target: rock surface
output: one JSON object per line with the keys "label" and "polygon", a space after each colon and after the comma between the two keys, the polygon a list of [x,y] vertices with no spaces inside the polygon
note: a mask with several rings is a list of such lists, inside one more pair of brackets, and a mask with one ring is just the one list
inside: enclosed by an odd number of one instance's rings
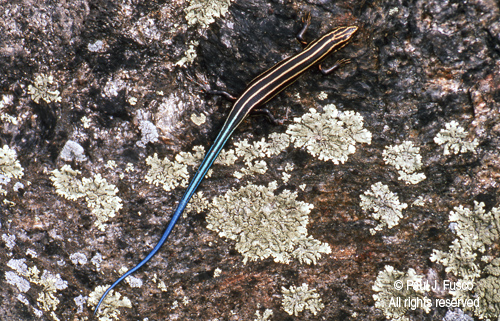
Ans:
{"label": "rock surface", "polygon": [[[301,149],[290,146],[277,156],[265,158],[268,169],[263,175],[249,175],[237,180],[232,174],[246,166],[242,161],[232,166],[214,165],[212,174],[198,188],[208,200],[249,183],[267,186],[277,180],[279,193],[286,189],[297,193],[299,200],[313,205],[307,227],[310,236],[329,245],[332,253],[321,256],[313,266],[292,259],[288,264],[274,262],[272,257],[243,264],[243,256],[235,250],[235,243],[207,229],[206,211],[194,212],[181,219],[164,248],[128,283],[123,283],[115,289],[131,301],[131,308],[122,307],[116,320],[255,320],[255,311],[273,310],[270,320],[385,320],[383,312],[375,307],[373,283],[387,264],[404,273],[410,268],[427,280],[457,280],[442,264],[429,260],[433,250],[447,251],[455,237],[450,227],[449,212],[459,205],[472,209],[475,201],[484,203],[486,211],[499,206],[500,152],[500,8],[496,1],[280,1],[244,0],[204,2],[214,22],[195,10],[197,1],[27,1],[0,1],[0,144],[14,150],[24,176],[4,180],[0,216],[2,238],[0,256],[0,320],[92,320],[93,306],[87,306],[88,297],[99,286],[108,285],[137,263],[154,247],[183,193],[182,186],[167,191],[146,181],[148,155],[172,160],[181,152],[191,152],[196,145],[210,147],[232,104],[202,91],[201,81],[238,95],[253,78],[280,60],[302,50],[294,35],[301,29],[300,16],[309,11],[314,19],[305,37],[312,40],[337,25],[359,25],[359,31],[350,44],[324,62],[328,66],[343,57],[352,61],[331,75],[323,76],[314,68],[266,105],[277,118],[286,120],[284,126],[273,126],[261,116],[250,116],[235,132],[226,149],[245,139],[253,143],[274,133],[285,133],[287,123],[313,109],[334,103],[339,110],[358,112],[372,135],[371,144],[360,144],[346,162],[337,165],[318,159]],[[106,184],[110,203],[119,196],[121,207],[99,227],[89,191],[72,200],[59,195],[51,177],[66,164],[81,172],[76,178],[98,191]],[[360,196],[380,181],[407,206],[396,226],[370,232],[378,223],[370,211],[362,209]],[[384,150],[408,141],[418,148],[425,179],[413,185],[401,180],[397,168],[384,161]],[[305,284],[316,290],[325,306],[314,314],[308,309],[292,317],[282,308],[282,288]],[[477,141],[474,151],[445,155],[433,138],[453,120],[467,132],[466,142]],[[449,309],[433,305],[427,314],[421,308],[404,314],[412,320],[442,320]],[[498,239],[480,255],[499,257]],[[429,298],[450,298],[450,291],[430,291]],[[281,178],[287,163],[294,165],[286,182]],[[76,147],[60,156],[68,140],[82,147]],[[191,120],[202,114],[208,119],[199,126]],[[29,282],[29,290],[22,286],[21,278]],[[189,176],[193,176],[196,166],[189,166]]]}

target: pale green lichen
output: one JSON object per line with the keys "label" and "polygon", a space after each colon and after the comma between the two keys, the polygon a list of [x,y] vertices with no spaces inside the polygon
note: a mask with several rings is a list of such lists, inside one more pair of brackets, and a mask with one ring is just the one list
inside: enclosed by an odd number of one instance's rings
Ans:
{"label": "pale green lichen", "polygon": [[[97,314],[100,321],[120,320],[120,308],[132,308],[131,300],[126,297],[122,297],[117,291],[111,290],[106,297],[102,303]],[[94,308],[98,303],[100,298],[104,293],[109,286],[108,284],[103,286],[99,286],[94,289],[94,291],[89,294],[89,298],[87,302],[87,306]]]}
{"label": "pale green lichen", "polygon": [[[9,123],[15,126],[19,124],[18,120],[17,122],[17,117],[10,115],[4,110],[3,110],[6,106],[11,105],[13,104],[14,100],[14,96],[12,95],[3,95],[1,99],[0,100],[0,120],[5,123]],[[7,124],[5,124],[5,127],[7,127]]]}
{"label": "pale green lichen", "polygon": [[475,201],[474,204],[474,210],[460,206],[454,208],[455,211],[450,211],[449,220],[457,223],[456,230],[456,234],[461,241],[461,244],[468,244],[473,250],[477,250],[484,254],[487,245],[489,246],[499,239],[500,233],[500,212],[499,208],[493,208],[487,213],[484,208],[485,204],[481,202],[479,203]]}
{"label": "pale green lichen", "polygon": [[231,149],[232,150],[222,150],[221,152],[215,161],[215,164],[221,164],[219,165],[229,166],[235,164],[237,158],[235,154],[235,151]]}
{"label": "pale green lichen", "polygon": [[[59,274],[54,274],[46,270],[40,276],[40,272],[36,266],[28,268],[24,259],[16,260],[12,259],[6,264],[10,267],[15,270],[19,277],[17,280],[18,284],[16,284],[19,290],[26,293],[29,288],[29,283],[27,284],[26,278],[29,282],[41,287],[41,290],[37,297],[38,305],[41,309],[47,312],[56,311],[57,306],[60,302],[56,295],[57,291],[60,290],[66,289],[68,285],[67,281],[62,280]],[[12,280],[11,276],[13,272],[9,273],[6,280],[10,283]],[[57,318],[54,313],[53,317]],[[23,284],[22,288],[19,284]]]}
{"label": "pale green lichen", "polygon": [[398,13],[400,9],[401,8],[395,7],[394,7],[390,9],[389,8],[388,15],[393,15]]}
{"label": "pale green lichen", "polygon": [[287,163],[284,168],[285,172],[283,173],[282,174],[282,179],[285,184],[288,183],[289,179],[291,178],[291,174],[287,173],[293,171],[294,167],[294,165],[289,163]]}
{"label": "pale green lichen", "polygon": [[[255,160],[259,158],[269,157],[278,154],[290,144],[290,139],[288,134],[270,134],[268,142],[263,138],[250,144],[246,139],[235,143],[235,148],[230,150],[223,150],[215,161],[215,164],[227,166],[234,165],[239,158],[245,162],[245,167],[236,172],[232,175],[240,179],[246,176],[253,176],[257,174],[264,174],[268,169],[267,163],[263,160]],[[146,177],[147,181],[156,185],[165,184],[164,189],[169,191],[179,185],[186,186],[188,177],[187,174],[187,166],[198,167],[205,154],[205,148],[202,146],[194,146],[192,152],[181,152],[175,156],[175,162],[171,162],[167,159],[161,161],[156,158],[158,156],[148,157],[146,161],[152,168],[148,173]],[[207,172],[207,176],[211,176],[211,170]],[[182,178],[182,183],[177,182]]]}
{"label": "pale green lichen", "polygon": [[131,163],[127,163],[126,165],[125,172],[130,173],[134,171],[134,165]]}
{"label": "pale green lichen", "polygon": [[28,93],[30,94],[33,101],[38,104],[41,98],[47,103],[54,102],[61,102],[60,92],[54,88],[54,79],[52,75],[48,76],[44,74],[41,74],[36,77],[34,81],[34,85],[29,84],[28,89]]}
{"label": "pale green lichen", "polygon": [[158,289],[159,289],[163,292],[167,292],[168,290],[168,289],[164,281],[159,279],[158,278],[157,274],[155,272],[152,279],[153,283],[157,284]]}
{"label": "pale green lichen", "polygon": [[131,106],[135,106],[137,104],[138,100],[136,97],[130,97],[128,100],[128,101]]}
{"label": "pale green lichen", "polygon": [[475,153],[475,151],[479,143],[476,138],[471,142],[467,141],[467,134],[463,128],[456,121],[452,121],[445,124],[445,129],[441,129],[439,133],[434,138],[434,142],[439,145],[444,145],[444,150],[443,154],[446,155],[454,154],[465,153],[470,151]]}
{"label": "pale green lichen", "polygon": [[105,165],[106,168],[111,169],[113,170],[117,168],[118,165],[117,164],[114,160],[108,160],[106,164]]}
{"label": "pale green lichen", "polygon": [[404,141],[402,144],[393,146],[386,146],[383,154],[383,158],[386,163],[393,166],[398,170],[399,178],[409,184],[417,184],[427,177],[422,173],[416,173],[421,169],[422,165],[420,152],[420,148],[413,146],[413,143],[409,141]]}
{"label": "pale green lichen", "polygon": [[[11,123],[13,125],[18,125],[18,121],[16,117],[10,115],[3,111],[2,110],[4,107],[4,101],[0,100],[0,120],[7,123]],[[5,95],[4,98],[2,99],[5,99]]]}
{"label": "pale green lichen", "polygon": [[386,265],[384,270],[380,271],[372,287],[373,291],[378,292],[373,295],[375,302],[375,308],[381,309],[386,318],[399,321],[410,320],[403,315],[411,308],[413,310],[417,308],[422,309],[428,314],[432,305],[430,299],[425,297],[425,288],[422,275],[416,274],[415,270],[411,268],[405,273],[394,269],[392,266]]}
{"label": "pale green lichen", "polygon": [[198,166],[202,160],[204,156],[205,152],[205,148],[202,146],[194,146],[193,149],[193,153],[187,152],[181,152],[177,155],[175,157],[176,162],[180,164],[182,164],[190,166]]}
{"label": "pale green lichen", "polygon": [[[255,160],[258,158],[270,157],[283,151],[290,143],[290,137],[286,134],[271,134],[267,142],[263,137],[261,140],[250,143],[245,139],[234,144],[236,148],[229,150],[223,150],[215,161],[215,164],[227,166],[234,165],[239,158],[245,162],[245,167],[240,170],[235,172],[233,176],[240,179],[246,176],[253,176],[257,174],[264,174],[268,169],[267,163],[263,160]],[[175,156],[175,162],[170,162],[167,158],[160,162],[156,155],[152,157],[148,157],[146,161],[152,167],[146,176],[147,181],[157,186],[163,184],[165,190],[169,191],[178,186],[186,186],[188,178],[187,171],[187,166],[198,167],[205,155],[205,148],[202,146],[194,146],[192,152],[181,152]],[[211,169],[206,175],[211,177]]]}
{"label": "pale green lichen", "polygon": [[55,297],[57,290],[62,290],[67,288],[67,281],[62,280],[59,274],[55,275],[45,270],[40,277],[38,271],[35,266],[34,269],[30,269],[31,272],[30,281],[42,287],[42,292],[39,293],[37,300],[39,302],[39,306],[45,311],[56,311],[57,306],[60,302],[58,298]]}
{"label": "pale green lichen", "polygon": [[[484,203],[474,202],[474,210],[460,206],[456,207],[450,213],[449,218],[451,222],[450,226],[455,232],[457,237],[452,243],[448,252],[434,250],[430,258],[431,261],[443,264],[446,272],[452,273],[458,278],[458,282],[471,282],[474,286],[470,289],[450,291],[454,299],[471,300],[478,300],[478,305],[464,307],[465,310],[472,310],[479,319],[492,320],[497,320],[500,316],[500,259],[487,254],[489,249],[496,246],[500,238],[500,208],[493,208],[487,213],[484,208]],[[481,261],[490,263],[481,271]]]}
{"label": "pale green lichen", "polygon": [[[321,253],[326,254],[330,254],[331,250],[330,246],[326,243],[322,243],[311,236],[301,236],[296,241],[296,247],[291,254],[291,256],[299,260],[300,263],[311,264],[316,264],[317,260],[321,258]],[[282,255],[281,262],[285,263],[287,262],[282,259],[286,259],[286,255]]]}
{"label": "pale green lichen", "polygon": [[491,245],[499,239],[500,229],[500,208],[494,208],[489,212],[484,211],[484,203],[474,202],[474,210],[462,206],[456,207],[450,213],[449,220],[456,223],[455,231],[458,238],[453,241],[448,252],[434,250],[430,258],[431,261],[438,262],[446,266],[446,272],[451,272],[456,276],[468,280],[473,280],[480,276],[480,269],[476,260],[478,252],[484,253],[487,246]]}
{"label": "pale green lichen", "polygon": [[[16,193],[17,192],[21,189],[24,189],[25,187],[25,185],[24,184],[20,182],[16,182],[13,187],[13,189]],[[13,206],[17,205],[13,202],[9,202],[11,201],[3,200],[8,202],[6,203],[10,205],[8,206]],[[28,181],[27,184],[29,185],[32,183]]]}
{"label": "pale green lichen", "polygon": [[273,194],[277,187],[277,182],[273,182],[267,187],[250,184],[237,190],[232,189],[224,195],[215,198],[209,206],[209,212],[206,219],[208,224],[207,228],[218,233],[220,237],[225,237],[236,241],[236,250],[244,256],[244,263],[266,258],[270,256],[274,258],[275,262],[289,263],[291,258],[296,258],[302,263],[310,264],[315,263],[321,256],[321,252],[326,254],[331,252],[329,245],[307,236],[308,215],[313,205],[295,200],[298,194],[285,190],[279,195]]}
{"label": "pale green lichen", "polygon": [[184,187],[187,186],[188,179],[188,175],[187,166],[178,162],[172,162],[166,157],[162,160],[158,159],[156,152],[151,158],[151,156],[147,157],[146,162],[151,168],[148,171],[145,177],[146,181],[150,184],[154,184],[156,186],[162,186],[165,191],[170,191],[176,187],[180,185]]}
{"label": "pale green lichen", "polygon": [[285,172],[283,173],[282,174],[282,179],[284,184],[287,184],[289,180],[291,177],[291,175]]}
{"label": "pale green lichen", "polygon": [[277,155],[287,148],[290,145],[291,141],[291,137],[288,135],[284,133],[273,133],[269,135],[269,141],[264,151],[264,152],[268,158],[274,155]]}
{"label": "pale green lichen", "polygon": [[82,181],[83,192],[85,193],[85,198],[88,206],[92,209],[92,213],[96,216],[97,220],[94,224],[102,231],[105,229],[105,223],[117,213],[122,207],[121,199],[115,195],[118,191],[114,184],[109,184],[100,174],[96,174],[93,178],[83,178]]}
{"label": "pale green lichen", "polygon": [[203,196],[203,192],[199,192],[195,193],[190,201],[187,206],[185,212],[184,210],[183,217],[187,217],[187,213],[194,211],[199,214],[205,210],[209,207],[209,203],[207,199]]}
{"label": "pale green lichen", "polygon": [[0,100],[0,110],[1,110],[7,106],[12,104],[13,102],[13,95],[3,95],[1,99]]}
{"label": "pale green lichen", "polygon": [[100,266],[103,260],[103,258],[101,254],[99,253],[97,253],[92,257],[91,262],[96,268],[98,271],[100,270]]}
{"label": "pale green lichen", "polygon": [[261,160],[259,161],[251,162],[247,162],[245,168],[243,168],[239,173],[238,171],[233,174],[233,176],[239,179],[247,175],[250,176],[257,174],[261,175],[265,173],[268,169],[267,164],[265,161]]}
{"label": "pale green lichen", "polygon": [[56,193],[61,196],[67,199],[75,201],[79,198],[85,196],[85,193],[82,192],[82,182],[76,177],[82,173],[78,170],[74,170],[68,165],[63,165],[60,170],[54,170],[50,179],[52,180],[53,184],[56,189]]}
{"label": "pale green lichen", "polygon": [[331,160],[335,164],[343,163],[347,160],[349,155],[355,153],[355,143],[371,143],[371,133],[367,130],[363,128],[363,117],[358,113],[350,111],[341,112],[337,110],[335,105],[331,104],[324,107],[324,112],[319,113],[314,109],[310,109],[310,112],[303,115],[302,117],[294,119],[295,124],[290,125],[286,133],[291,135],[291,139],[296,148],[300,148],[305,147],[308,153],[322,160],[328,161]]}
{"label": "pale green lichen", "polygon": [[498,320],[500,313],[500,258],[497,258],[492,261],[490,265],[486,266],[483,272],[488,276],[480,279],[476,284],[475,289],[474,287],[475,296],[479,298],[479,307],[476,308],[475,313],[481,319],[485,319]]}
{"label": "pale green lichen", "polygon": [[54,170],[50,178],[52,181],[58,195],[73,201],[84,196],[88,206],[97,219],[94,223],[101,231],[104,231],[106,222],[118,212],[122,207],[121,199],[116,196],[118,190],[115,185],[108,183],[100,174],[96,174],[93,178],[83,178],[80,181],[77,177],[81,172],[77,170],[73,170],[69,165],[65,165],[59,170]]}
{"label": "pale green lichen", "polygon": [[272,310],[268,309],[266,309],[262,315],[261,315],[259,310],[256,311],[255,316],[256,318],[252,321],[269,321],[273,314]]}
{"label": "pale green lichen", "polygon": [[467,280],[476,278],[480,276],[480,269],[476,261],[477,255],[470,246],[470,244],[461,244],[460,239],[455,239],[450,247],[450,252],[445,252],[437,250],[433,250],[430,259],[431,261],[440,263],[447,267],[444,271],[453,273],[455,275]]}
{"label": "pale green lichen", "polygon": [[324,100],[328,98],[328,94],[326,92],[322,91],[317,95],[319,96],[317,96],[319,100]]}
{"label": "pale green lichen", "polygon": [[243,178],[245,176],[252,176],[256,174],[264,174],[268,169],[267,164],[264,160],[257,161],[253,161],[258,158],[270,157],[279,153],[290,144],[290,139],[283,137],[287,134],[274,134],[276,135],[270,135],[268,142],[263,137],[261,140],[250,143],[245,139],[239,142],[235,143],[235,155],[242,158],[245,163],[245,167],[240,171],[235,172],[233,176],[239,179]]}
{"label": "pale green lichen", "polygon": [[288,289],[282,286],[282,292],[283,296],[282,305],[283,309],[290,315],[298,316],[298,314],[306,309],[310,310],[315,316],[320,310],[324,308],[324,304],[323,304],[319,294],[317,293],[315,289],[309,289],[307,284],[303,282],[302,286],[296,287],[292,286]]}
{"label": "pale green lichen", "polygon": [[20,179],[24,175],[22,167],[17,159],[17,155],[15,151],[5,144],[0,150],[0,176],[3,176],[9,179],[14,178]]}
{"label": "pale green lichen", "polygon": [[364,191],[364,195],[360,195],[361,201],[360,205],[364,211],[372,211],[372,217],[380,222],[376,227],[369,230],[373,234],[385,227],[391,228],[397,225],[400,219],[403,218],[402,210],[408,208],[406,203],[400,203],[397,195],[389,190],[388,186],[384,185],[380,182],[371,185],[371,190]]}
{"label": "pale green lichen", "polygon": [[486,266],[483,270],[483,272],[487,273],[494,276],[500,277],[500,258],[491,258],[491,260],[490,264]]}
{"label": "pale green lichen", "polygon": [[84,128],[86,129],[90,128],[91,123],[91,119],[86,116],[84,116],[80,119],[82,123]]}
{"label": "pale green lichen", "polygon": [[189,6],[183,10],[186,15],[185,17],[189,25],[200,24],[202,28],[207,28],[211,23],[215,22],[215,18],[224,17],[227,12],[229,7],[231,4],[231,0],[189,0]]}
{"label": "pale green lichen", "polygon": [[267,143],[264,141],[263,137],[262,139],[251,144],[245,139],[241,141],[235,143],[235,153],[238,157],[242,157],[244,162],[248,164],[257,158],[265,157],[265,148],[267,147]]}
{"label": "pale green lichen", "polygon": [[196,49],[198,47],[199,43],[198,41],[191,41],[189,45],[189,48],[183,53],[186,55],[174,64],[180,67],[187,67],[187,65],[191,65],[193,63],[197,56]]}
{"label": "pale green lichen", "polygon": [[203,114],[201,114],[197,115],[193,113],[190,118],[192,122],[198,126],[199,126],[205,123],[206,121],[206,116]]}

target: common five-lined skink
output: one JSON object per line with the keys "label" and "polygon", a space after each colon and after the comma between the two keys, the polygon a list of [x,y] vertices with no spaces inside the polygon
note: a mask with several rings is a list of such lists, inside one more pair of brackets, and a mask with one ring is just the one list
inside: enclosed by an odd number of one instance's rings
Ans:
{"label": "common five-lined skink", "polygon": [[[358,28],[354,26],[347,26],[334,29],[305,47],[303,51],[280,62],[254,79],[243,93],[236,101],[215,141],[204,158],[198,170],[194,176],[178,205],[165,231],[155,247],[141,262],[124,274],[109,287],[102,296],[95,309],[94,314],[98,311],[99,307],[108,293],[123,280],[146,264],[159,250],[167,239],[180,216],[183,212],[200,183],[235,129],[244,119],[252,109],[261,106],[292,83],[310,67],[319,63],[331,53],[345,46],[350,40]],[[308,14],[304,20],[304,26],[297,37],[304,44],[303,36],[310,22],[310,18]],[[337,64],[332,68],[325,70],[320,69],[325,75],[340,66]]]}

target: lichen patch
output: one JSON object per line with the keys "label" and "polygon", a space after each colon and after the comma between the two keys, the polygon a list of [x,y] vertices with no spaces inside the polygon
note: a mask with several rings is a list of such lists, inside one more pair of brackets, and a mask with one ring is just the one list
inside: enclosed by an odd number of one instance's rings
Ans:
{"label": "lichen patch", "polygon": [[300,312],[304,311],[306,309],[311,311],[315,316],[322,309],[324,308],[324,304],[323,304],[319,294],[317,293],[315,289],[309,289],[307,284],[303,283],[300,287],[292,286],[288,289],[282,286],[282,292],[283,296],[282,305],[283,309],[290,315],[298,316]]}
{"label": "lichen patch", "polygon": [[[124,307],[129,308],[133,308],[130,299],[121,295],[121,294],[113,290],[111,290],[106,297],[102,303],[97,314],[99,320],[103,321],[120,320],[120,315],[121,313],[119,309]],[[94,291],[89,294],[89,298],[87,302],[87,306],[91,307],[95,307],[99,301],[101,297],[109,286],[108,284],[103,286],[99,286],[94,289]]]}
{"label": "lichen patch", "polygon": [[0,174],[8,178],[20,178],[24,175],[22,167],[17,159],[17,155],[15,151],[5,144],[0,150]]}
{"label": "lichen patch", "polygon": [[425,174],[417,172],[422,168],[422,158],[420,154],[420,148],[413,145],[411,141],[406,141],[399,145],[388,146],[387,145],[383,153],[383,158],[386,163],[395,167],[398,171],[399,179],[404,181],[408,184],[416,184],[426,179]]}
{"label": "lichen patch", "polygon": [[375,234],[376,232],[381,230],[385,227],[391,228],[397,225],[400,219],[403,218],[402,210],[408,207],[406,203],[400,203],[397,195],[389,190],[388,186],[379,182],[372,185],[370,190],[365,191],[364,194],[360,195],[361,201],[360,205],[363,210],[370,211],[372,212],[372,217],[380,222],[375,228],[370,230],[371,234]]}
{"label": "lichen patch", "polygon": [[[391,265],[386,265],[384,270],[380,271],[371,289],[377,293],[373,295],[375,302],[375,308],[381,309],[387,319],[399,320],[402,321],[410,319],[404,316],[411,306],[408,304],[403,304],[404,300],[410,299],[421,300],[420,302],[430,302],[430,299],[425,297],[425,288],[418,285],[423,284],[423,276],[416,273],[414,269],[410,268],[407,273],[396,270]],[[430,313],[431,304],[423,304],[415,308],[423,309],[426,313]]]}
{"label": "lichen patch", "polygon": [[256,318],[253,320],[256,321],[270,321],[273,314],[273,311],[270,309],[266,309],[263,313],[262,315],[261,315],[259,310],[256,311],[255,316]]}
{"label": "lichen patch", "polygon": [[90,178],[85,178],[79,179],[76,177],[82,173],[78,170],[74,170],[68,165],[64,165],[61,169],[52,171],[51,179],[58,195],[62,196],[67,199],[75,201],[84,196],[88,206],[97,219],[94,223],[101,231],[104,231],[106,222],[111,218],[115,216],[118,211],[122,208],[122,200],[116,195],[118,191],[115,185],[108,183],[99,173]]}
{"label": "lichen patch", "polygon": [[316,240],[307,234],[308,215],[313,206],[307,203],[296,200],[297,194],[286,190],[277,195],[273,192],[277,189],[277,182],[271,182],[268,187],[250,184],[237,190],[233,189],[229,191],[224,195],[215,198],[209,206],[209,212],[207,216],[208,229],[217,232],[220,236],[236,241],[236,250],[244,256],[243,262],[252,261],[273,257],[275,262],[289,263],[292,258],[296,258],[302,263],[315,264],[322,254],[326,254],[331,252],[329,245]]}
{"label": "lichen patch", "polygon": [[[465,310],[472,310],[480,319],[495,320],[500,316],[500,258],[488,255],[491,247],[496,247],[500,237],[500,208],[493,208],[488,212],[484,209],[485,203],[474,202],[474,209],[461,206],[456,207],[450,212],[449,219],[457,237],[449,248],[448,252],[433,250],[430,260],[444,265],[446,272],[451,273],[462,283],[472,282],[471,290],[467,289],[450,292],[454,299],[467,300],[471,299],[478,300],[478,305],[464,307]],[[488,263],[485,267],[481,269],[482,261]]]}
{"label": "lichen patch", "polygon": [[469,141],[467,139],[467,134],[463,128],[456,121],[452,121],[445,124],[445,129],[441,129],[439,133],[434,137],[434,142],[439,145],[444,145],[443,153],[446,157],[446,155],[463,153],[470,152],[474,153],[479,143],[476,139]]}
{"label": "lichen patch", "polygon": [[324,107],[324,112],[320,113],[311,108],[308,113],[299,118],[294,119],[295,124],[290,125],[286,133],[291,136],[291,140],[296,147],[300,148],[304,147],[311,155],[325,161],[331,161],[335,164],[343,163],[347,160],[349,155],[354,153],[356,143],[371,143],[371,133],[367,130],[363,128],[363,117],[358,113],[350,111],[338,111],[335,105],[331,104]]}
{"label": "lichen patch", "polygon": [[231,0],[189,0],[189,6],[184,9],[186,19],[189,25],[193,25],[198,24],[203,28],[207,28],[211,23],[215,22],[216,18],[224,17],[228,10],[231,4]]}
{"label": "lichen patch", "polygon": [[176,161],[174,162],[171,161],[166,157],[162,160],[159,159],[156,153],[152,156],[147,157],[146,162],[150,167],[145,177],[146,181],[150,184],[154,184],[156,186],[162,186],[165,191],[169,191],[173,189],[179,185],[184,187],[187,186],[188,178],[187,166]]}
{"label": "lichen patch", "polygon": [[54,77],[51,75],[48,76],[44,74],[39,74],[35,79],[32,86],[31,83],[28,87],[28,93],[30,94],[33,101],[38,104],[42,98],[46,103],[56,102],[60,102],[62,100],[59,90],[55,89],[56,85],[57,85],[54,80]]}
{"label": "lichen patch", "polygon": [[30,284],[32,283],[42,288],[41,289],[37,298],[38,305],[44,312],[50,312],[52,317],[57,320],[58,319],[53,312],[55,312],[60,301],[57,296],[57,291],[66,289],[68,285],[67,281],[63,280],[59,275],[46,270],[40,275],[40,271],[36,266],[28,267],[25,259],[12,259],[6,264],[16,272],[8,271],[5,276],[8,283],[16,286],[22,292],[27,292],[30,288]]}

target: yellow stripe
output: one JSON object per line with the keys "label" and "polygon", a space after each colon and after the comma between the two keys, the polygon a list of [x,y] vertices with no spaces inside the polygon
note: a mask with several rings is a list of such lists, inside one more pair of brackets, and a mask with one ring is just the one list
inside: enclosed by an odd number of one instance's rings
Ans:
{"label": "yellow stripe", "polygon": [[[288,63],[281,66],[261,79],[245,90],[247,92],[254,88],[270,77],[275,77],[277,78],[282,75],[287,73],[287,71],[292,70],[304,62],[310,57],[315,55],[319,52],[323,51],[325,47],[333,47],[337,43],[339,38],[344,38],[347,31],[338,36],[335,37],[318,48],[310,47],[290,59],[294,61],[299,57],[304,56],[303,59],[298,60],[292,67],[288,67]],[[309,68],[330,53],[330,50],[325,50],[325,53],[311,63],[300,70],[292,76],[286,79],[278,85],[273,85],[271,82],[263,86],[255,93],[246,100],[251,101],[255,97],[272,85],[272,89],[269,92],[284,85],[288,81]],[[267,98],[265,95],[261,99],[256,102],[249,108],[242,108],[236,113],[235,118],[245,109],[247,109],[246,114],[255,106],[257,105]],[[321,42],[324,38],[330,36],[335,30],[313,42],[317,43]],[[282,68],[286,68],[287,70],[281,71]],[[247,106],[244,102],[242,106]],[[311,54],[310,51],[314,49],[315,49]],[[237,101],[235,105],[239,102]]]}

